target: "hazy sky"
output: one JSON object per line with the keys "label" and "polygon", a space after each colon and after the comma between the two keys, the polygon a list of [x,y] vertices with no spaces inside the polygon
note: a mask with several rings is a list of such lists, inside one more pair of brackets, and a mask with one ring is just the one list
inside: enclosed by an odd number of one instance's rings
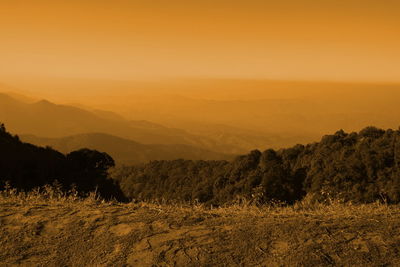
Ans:
{"label": "hazy sky", "polygon": [[246,78],[342,80],[400,81],[400,1],[396,0],[224,0],[72,0],[0,0],[0,73],[4,75],[27,76],[56,76],[125,79],[194,76]]}

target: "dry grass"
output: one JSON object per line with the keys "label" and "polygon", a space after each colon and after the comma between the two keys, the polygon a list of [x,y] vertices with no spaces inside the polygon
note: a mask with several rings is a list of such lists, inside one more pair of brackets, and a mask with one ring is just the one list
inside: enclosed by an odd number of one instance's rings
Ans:
{"label": "dry grass", "polygon": [[76,192],[63,193],[56,187],[46,187],[26,193],[10,189],[0,192],[0,265],[79,266],[341,266],[400,266],[400,207],[379,203],[364,205],[355,205],[331,200],[326,203],[315,202],[308,198],[292,206],[285,206],[278,203],[261,206],[250,205],[246,200],[226,207],[210,208],[197,203],[191,205],[165,204],[144,202],[123,204],[103,201],[94,192],[85,198],[79,198]]}

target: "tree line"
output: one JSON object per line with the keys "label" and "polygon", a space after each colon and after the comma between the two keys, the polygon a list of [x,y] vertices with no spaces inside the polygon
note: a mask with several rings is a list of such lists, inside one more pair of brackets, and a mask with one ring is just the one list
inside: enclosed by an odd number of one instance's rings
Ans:
{"label": "tree line", "polygon": [[240,156],[231,162],[225,161],[193,161],[189,160],[155,161],[143,165],[122,167],[113,171],[112,177],[119,182],[121,189],[128,198],[141,200],[158,199],[181,201],[195,201],[215,205],[220,205],[234,201],[240,196],[249,199],[254,199],[259,203],[274,201],[293,203],[304,198],[307,194],[318,200],[322,201],[329,197],[357,203],[367,203],[379,200],[394,203],[400,203],[400,130],[384,130],[373,127],[367,127],[359,132],[347,133],[341,130],[332,135],[326,135],[318,142],[306,145],[297,145],[290,148],[278,150],[269,149],[263,152],[255,150],[246,155]]}
{"label": "tree line", "polygon": [[277,150],[270,149],[263,151],[255,150],[246,155],[239,156],[233,161],[176,160],[164,161],[153,161],[141,165],[114,167],[114,161],[108,154],[88,149],[82,149],[65,155],[56,151],[49,147],[39,147],[21,142],[18,137],[11,135],[2,124],[0,130],[0,190],[8,180],[13,187],[25,190],[52,183],[56,180],[61,183],[65,190],[74,185],[78,191],[85,192],[96,190],[105,198],[115,198],[119,200],[162,200],[184,202],[199,202],[211,205],[220,205],[235,202],[239,197],[255,201],[260,204],[275,201],[291,204],[309,195],[319,201],[330,197],[358,203],[366,203],[381,200],[393,203],[400,203],[400,130],[384,130],[373,127],[367,127],[359,132],[347,133],[341,130],[332,135],[326,135],[318,142],[305,145],[297,145],[290,148]]}

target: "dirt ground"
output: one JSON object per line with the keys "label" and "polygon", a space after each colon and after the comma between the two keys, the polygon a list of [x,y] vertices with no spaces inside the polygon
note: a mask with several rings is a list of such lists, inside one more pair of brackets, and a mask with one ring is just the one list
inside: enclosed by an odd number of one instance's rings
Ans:
{"label": "dirt ground", "polygon": [[347,209],[336,212],[332,209],[315,211],[305,211],[258,209],[231,208],[208,210],[195,206],[191,207],[165,206],[145,204],[90,204],[82,202],[65,203],[61,202],[49,203],[16,203],[4,201],[0,203],[0,266],[251,266],[400,266],[400,209],[368,207]]}

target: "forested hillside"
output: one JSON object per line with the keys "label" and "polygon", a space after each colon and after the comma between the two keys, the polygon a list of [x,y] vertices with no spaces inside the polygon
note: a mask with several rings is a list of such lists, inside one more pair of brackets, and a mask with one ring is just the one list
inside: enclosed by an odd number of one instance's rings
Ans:
{"label": "forested hillside", "polygon": [[66,191],[75,190],[80,193],[86,193],[96,190],[102,197],[107,198],[113,197],[122,200],[124,199],[117,184],[113,181],[107,178],[107,170],[114,165],[114,161],[108,154],[99,152],[95,150],[82,149],[69,153],[65,155],[48,147],[39,147],[26,143],[21,142],[18,136],[14,136],[7,132],[4,125],[0,123],[0,189],[4,188],[6,184],[20,190],[29,190],[39,187],[52,184],[62,190]]}
{"label": "forested hillside", "polygon": [[360,202],[371,202],[379,200],[397,204],[400,200],[400,131],[378,129],[374,127],[368,127],[357,133],[346,133],[340,130],[333,135],[324,136],[320,142],[304,145],[297,145],[290,148],[277,151],[270,149],[263,152],[256,150],[247,155],[236,158],[233,162],[221,161],[189,161],[185,160],[165,161],[154,161],[145,165],[126,167],[115,169],[112,175],[120,184],[122,190],[127,197],[137,199],[162,199],[170,201],[198,201],[215,205],[219,205],[231,202],[243,197],[261,203],[273,200],[291,203],[302,198],[307,195],[316,199],[338,198],[345,201]]}

